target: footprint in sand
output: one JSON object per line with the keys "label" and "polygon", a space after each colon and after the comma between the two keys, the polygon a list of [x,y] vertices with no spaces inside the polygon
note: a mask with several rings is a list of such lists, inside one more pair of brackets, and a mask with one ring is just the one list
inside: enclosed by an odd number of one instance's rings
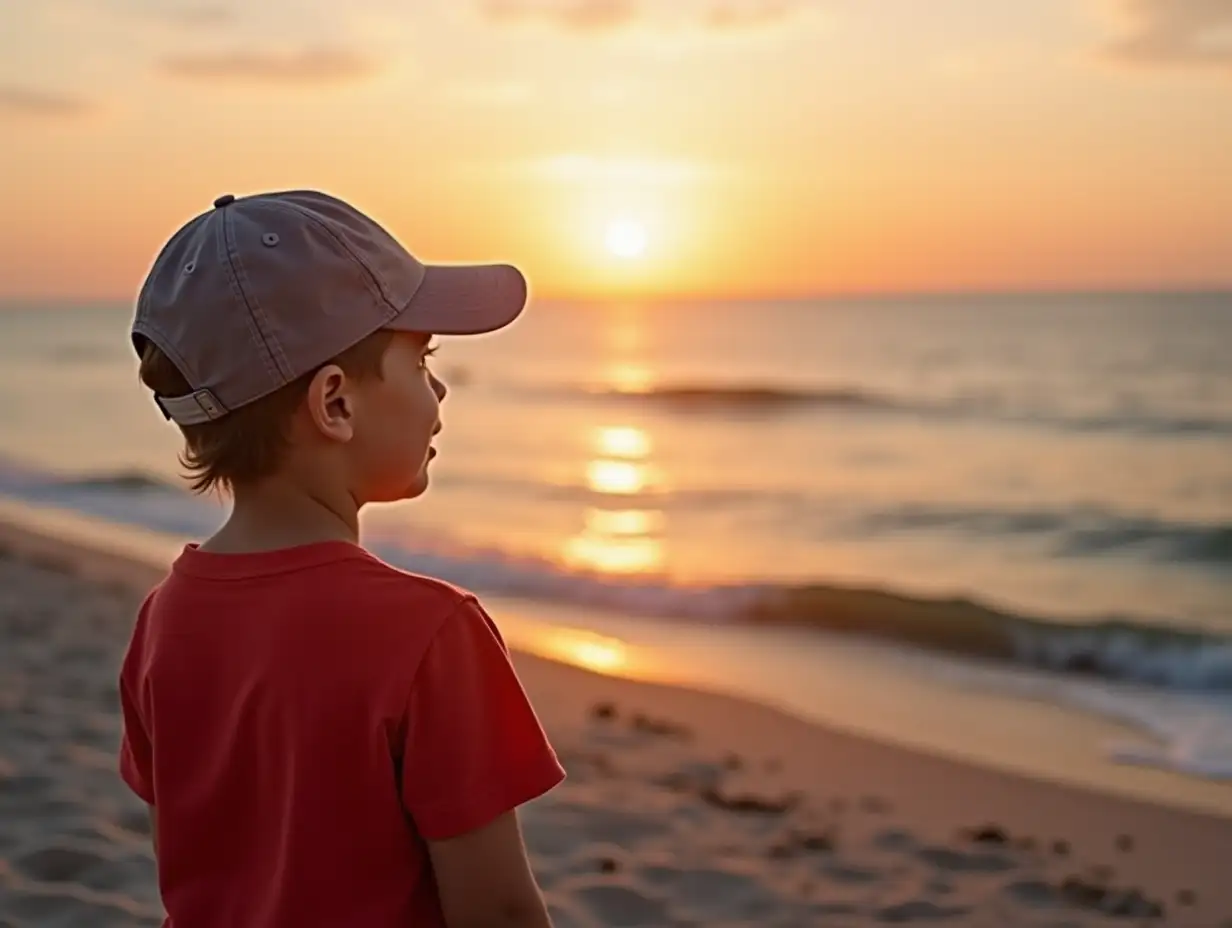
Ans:
{"label": "footprint in sand", "polygon": [[942,847],[930,847],[919,850],[916,856],[922,861],[937,869],[962,873],[993,873],[1002,872],[1012,869],[1016,866],[1015,862],[1001,855],[977,852],[969,853]]}
{"label": "footprint in sand", "polygon": [[607,877],[575,882],[569,886],[568,895],[573,898],[575,906],[586,911],[591,916],[593,923],[614,928],[640,928],[644,926],[668,924],[669,914],[665,901],[657,896],[637,887],[629,881]]}
{"label": "footprint in sand", "polygon": [[94,867],[107,862],[106,858],[88,848],[65,845],[53,845],[31,851],[14,859],[14,869],[32,879],[45,882],[61,882],[78,881],[84,873]]}
{"label": "footprint in sand", "polygon": [[910,900],[904,902],[884,907],[877,911],[875,917],[876,921],[886,923],[937,922],[963,917],[971,911],[967,906],[943,906],[924,900]]}

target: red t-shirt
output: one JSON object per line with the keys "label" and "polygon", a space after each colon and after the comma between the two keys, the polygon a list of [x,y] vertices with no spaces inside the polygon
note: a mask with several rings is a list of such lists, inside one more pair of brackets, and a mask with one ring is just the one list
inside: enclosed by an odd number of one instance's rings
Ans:
{"label": "red t-shirt", "polygon": [[556,786],[565,776],[508,658],[500,633],[475,598],[444,583],[399,571],[349,542],[328,542],[257,554],[211,554],[188,545],[142,607],[119,679],[124,726],[119,770],[131,788],[158,811],[158,875],[169,927],[229,928],[325,925],[372,928],[444,925],[425,843],[470,831]]}

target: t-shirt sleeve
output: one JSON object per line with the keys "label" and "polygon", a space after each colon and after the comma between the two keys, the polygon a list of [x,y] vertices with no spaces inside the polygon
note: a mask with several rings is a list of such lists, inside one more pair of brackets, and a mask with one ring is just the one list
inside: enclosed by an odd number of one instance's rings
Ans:
{"label": "t-shirt sleeve", "polygon": [[154,805],[152,765],[152,746],[141,718],[133,690],[131,663],[127,661],[121,674],[119,684],[122,719],[122,733],[119,757],[119,768],[121,777],[134,793],[149,804]]}
{"label": "t-shirt sleeve", "polygon": [[425,840],[440,840],[469,832],[552,789],[566,776],[519,680],[499,631],[477,601],[468,598],[442,625],[419,665],[409,698],[401,785],[404,805]]}

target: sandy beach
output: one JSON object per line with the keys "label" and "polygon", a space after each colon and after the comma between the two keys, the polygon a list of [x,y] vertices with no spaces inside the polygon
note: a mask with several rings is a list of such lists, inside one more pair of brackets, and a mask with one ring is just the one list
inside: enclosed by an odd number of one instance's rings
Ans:
{"label": "sandy beach", "polygon": [[[841,734],[733,698],[603,676],[528,655],[517,655],[524,681],[571,775],[562,787],[525,809],[525,833],[557,926],[862,925],[928,923],[968,926],[1066,926],[1151,924],[1215,928],[1232,924],[1232,887],[1226,877],[1232,822],[994,772]],[[114,676],[140,594],[159,576],[154,566],[0,522],[0,926],[157,925],[162,917],[143,809],[114,773],[119,724]]]}

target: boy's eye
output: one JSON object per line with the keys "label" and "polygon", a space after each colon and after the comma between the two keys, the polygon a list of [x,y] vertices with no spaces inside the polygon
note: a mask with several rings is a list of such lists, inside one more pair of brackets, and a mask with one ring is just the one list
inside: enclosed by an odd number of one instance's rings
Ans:
{"label": "boy's eye", "polygon": [[437,353],[439,346],[434,344],[425,349],[422,356],[422,363],[426,366],[429,360]]}

